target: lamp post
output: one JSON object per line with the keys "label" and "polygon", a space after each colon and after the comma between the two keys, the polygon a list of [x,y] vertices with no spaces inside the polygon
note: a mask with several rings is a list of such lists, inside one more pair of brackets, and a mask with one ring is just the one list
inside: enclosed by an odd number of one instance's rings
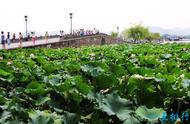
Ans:
{"label": "lamp post", "polygon": [[26,38],[27,36],[27,26],[28,16],[26,15],[23,17],[25,18],[26,30]]}
{"label": "lamp post", "polygon": [[118,38],[119,36],[119,27],[117,27],[117,28]]}
{"label": "lamp post", "polygon": [[117,27],[117,31],[119,34],[119,27]]}
{"label": "lamp post", "polygon": [[72,34],[72,19],[73,13],[70,13],[70,34]]}

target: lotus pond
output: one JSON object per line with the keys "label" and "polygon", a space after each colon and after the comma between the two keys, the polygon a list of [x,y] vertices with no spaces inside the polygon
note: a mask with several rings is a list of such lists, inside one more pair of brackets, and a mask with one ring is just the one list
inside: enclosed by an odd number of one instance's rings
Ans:
{"label": "lotus pond", "polygon": [[[143,44],[133,45],[123,44],[121,45],[114,45],[96,46],[76,48],[46,49],[21,49],[6,51],[8,50],[0,50],[0,124],[150,124],[174,124],[177,119],[172,120],[170,114],[177,113],[179,118],[185,123],[190,123],[189,116],[186,116],[186,119],[182,119],[184,112],[190,113],[190,44]],[[163,120],[163,113],[165,113],[167,120]]]}

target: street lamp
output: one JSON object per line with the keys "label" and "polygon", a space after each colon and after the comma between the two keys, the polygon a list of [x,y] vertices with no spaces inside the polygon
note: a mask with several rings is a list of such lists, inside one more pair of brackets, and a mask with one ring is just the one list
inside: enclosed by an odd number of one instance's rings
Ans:
{"label": "street lamp", "polygon": [[119,36],[119,27],[117,27],[117,28],[118,38]]}
{"label": "street lamp", "polygon": [[28,16],[26,15],[23,17],[25,18],[26,30],[26,38],[27,36],[27,22]]}
{"label": "street lamp", "polygon": [[119,34],[119,27],[117,27],[117,31]]}
{"label": "street lamp", "polygon": [[70,13],[70,34],[72,34],[72,19],[73,13]]}

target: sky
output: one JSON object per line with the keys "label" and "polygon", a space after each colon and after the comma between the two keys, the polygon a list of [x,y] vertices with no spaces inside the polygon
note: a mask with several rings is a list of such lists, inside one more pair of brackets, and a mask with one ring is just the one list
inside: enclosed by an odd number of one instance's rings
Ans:
{"label": "sky", "polygon": [[106,32],[117,31],[118,26],[120,31],[134,24],[140,23],[146,26],[152,26],[166,28],[190,28],[190,14],[189,16],[190,8],[190,0],[1,0],[0,7],[0,30],[7,32],[7,31],[14,32],[25,32],[25,26],[24,15],[28,15],[28,30],[38,32],[42,34],[46,31],[56,31],[63,30],[68,34],[70,30],[70,22],[69,13],[72,12],[73,14],[73,29],[77,29],[81,28],[88,29],[93,29],[94,27],[98,29],[102,32]]}

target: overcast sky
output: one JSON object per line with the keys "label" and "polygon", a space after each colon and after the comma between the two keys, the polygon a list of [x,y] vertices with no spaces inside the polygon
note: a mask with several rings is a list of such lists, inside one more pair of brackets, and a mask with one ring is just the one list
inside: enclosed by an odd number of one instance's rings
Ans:
{"label": "overcast sky", "polygon": [[166,28],[186,28],[190,27],[190,1],[188,0],[1,0],[0,7],[0,30],[6,31],[17,32],[25,32],[25,28],[24,15],[28,15],[28,29],[36,31],[42,33],[46,31],[55,31],[61,29],[69,33],[70,28],[69,12],[73,12],[73,28],[76,29],[80,28],[91,29],[94,27],[98,28],[101,31],[107,32],[116,30],[116,27],[119,26],[121,31],[124,28],[129,26],[134,23],[141,23],[147,26],[154,26]]}

